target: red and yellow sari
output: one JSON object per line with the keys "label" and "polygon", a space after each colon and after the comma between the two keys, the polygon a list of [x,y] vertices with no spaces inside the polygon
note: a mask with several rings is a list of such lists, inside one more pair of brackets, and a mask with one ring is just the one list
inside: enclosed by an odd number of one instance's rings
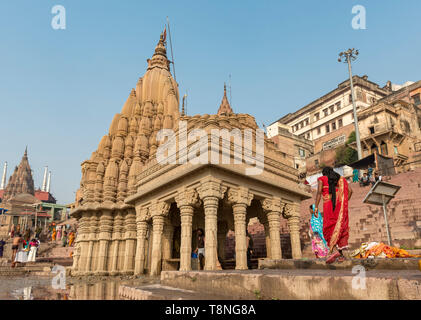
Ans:
{"label": "red and yellow sari", "polygon": [[339,180],[336,189],[336,206],[334,211],[332,205],[331,196],[329,193],[328,177],[323,176],[318,178],[322,183],[323,209],[323,215],[324,219],[323,228],[323,234],[328,244],[330,253],[332,253],[335,246],[339,251],[348,247],[349,230],[348,207],[348,183],[342,176]]}

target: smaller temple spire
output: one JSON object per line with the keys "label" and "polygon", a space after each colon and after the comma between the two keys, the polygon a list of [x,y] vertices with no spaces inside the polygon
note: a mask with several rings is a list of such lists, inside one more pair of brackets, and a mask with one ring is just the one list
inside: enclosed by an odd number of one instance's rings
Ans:
{"label": "smaller temple spire", "polygon": [[228,101],[226,93],[226,85],[224,82],[224,95],[221,104],[217,113],[219,115],[225,114],[226,115],[232,114],[234,113]]}

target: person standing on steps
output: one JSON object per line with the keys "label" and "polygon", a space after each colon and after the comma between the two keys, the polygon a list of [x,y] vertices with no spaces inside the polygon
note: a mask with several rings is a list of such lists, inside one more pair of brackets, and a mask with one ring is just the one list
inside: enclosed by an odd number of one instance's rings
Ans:
{"label": "person standing on steps", "polygon": [[197,231],[197,247],[195,251],[196,255],[197,254],[200,264],[200,270],[202,270],[204,269],[205,261],[205,237],[203,229],[199,228]]}
{"label": "person standing on steps", "polygon": [[[323,234],[328,244],[329,250],[329,255],[326,260],[327,265],[338,260],[338,262],[342,262],[346,259],[342,251],[348,248],[349,229],[348,206],[348,202],[352,195],[352,190],[349,186],[345,178],[344,178],[334,171],[332,167],[325,167],[322,171],[323,176],[318,178],[318,188],[317,192],[314,212],[318,215],[318,207],[322,196],[323,198],[323,213],[324,217],[323,226]],[[335,253],[332,252],[336,249]]]}

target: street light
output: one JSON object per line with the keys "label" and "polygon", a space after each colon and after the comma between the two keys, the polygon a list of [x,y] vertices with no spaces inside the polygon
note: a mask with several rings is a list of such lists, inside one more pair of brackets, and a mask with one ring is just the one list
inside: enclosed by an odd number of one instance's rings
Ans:
{"label": "street light", "polygon": [[357,114],[355,99],[355,95],[354,91],[352,74],[351,61],[352,61],[356,60],[357,56],[358,56],[359,52],[353,48],[340,53],[339,54],[338,62],[343,62],[348,64],[349,75],[350,79],[351,93],[353,107],[354,121],[356,137],[357,149],[358,155],[358,159],[359,161],[362,157],[361,144],[359,130]]}

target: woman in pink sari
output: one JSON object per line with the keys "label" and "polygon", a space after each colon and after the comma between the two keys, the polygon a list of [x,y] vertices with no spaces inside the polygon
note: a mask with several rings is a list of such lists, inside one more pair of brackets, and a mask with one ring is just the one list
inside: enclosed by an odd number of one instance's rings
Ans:
{"label": "woman in pink sari", "polygon": [[318,178],[318,189],[316,199],[316,205],[315,212],[318,212],[318,207],[322,196],[323,198],[323,213],[324,217],[323,228],[323,234],[328,244],[329,250],[329,255],[326,260],[327,265],[335,261],[342,262],[346,259],[343,254],[343,250],[348,249],[349,228],[348,211],[348,202],[352,194],[352,189],[348,187],[348,182],[330,167],[325,167],[322,171],[323,176]]}

